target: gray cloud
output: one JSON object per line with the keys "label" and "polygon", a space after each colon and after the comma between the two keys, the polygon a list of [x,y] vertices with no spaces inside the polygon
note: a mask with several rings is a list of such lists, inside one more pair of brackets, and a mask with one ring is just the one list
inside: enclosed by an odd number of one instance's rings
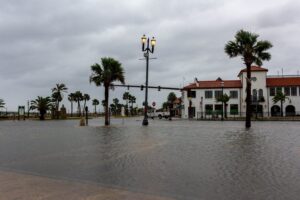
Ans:
{"label": "gray cloud", "polygon": [[[118,59],[123,65],[126,75],[126,84],[143,84],[145,80],[145,60],[139,60],[142,56],[140,38],[144,33],[157,38],[157,45],[154,56],[158,58],[150,61],[150,85],[160,85],[178,87],[193,81],[195,76],[200,80],[215,79],[220,76],[227,79],[235,79],[240,69],[244,67],[240,59],[229,59],[224,52],[224,46],[227,41],[232,40],[236,31],[243,28],[260,34],[262,39],[270,40],[274,45],[271,51],[272,55],[272,60],[263,64],[268,68],[270,73],[275,74],[283,67],[285,73],[294,74],[300,69],[299,62],[299,23],[300,15],[298,11],[300,4],[295,0],[267,0],[262,2],[258,0],[249,1],[243,0],[190,0],[184,1],[174,0],[162,1],[130,0],[126,1],[116,0],[109,1],[99,0],[63,0],[57,1],[43,0],[12,0],[8,1],[0,0],[0,76],[1,80],[0,91],[0,97],[5,100],[10,110],[15,110],[17,106],[26,104],[27,100],[32,99],[39,95],[49,95],[52,87],[57,83],[64,82],[69,88],[69,92],[79,90],[90,94],[92,98],[103,99],[103,88],[98,88],[89,83],[90,65],[100,61],[101,57],[109,56]],[[153,90],[150,93],[150,101],[157,101],[159,106],[166,97],[169,91],[158,92]],[[131,89],[130,92],[137,96],[139,106],[143,100],[144,94],[138,89]],[[115,97],[122,98],[123,88],[118,88],[111,92],[111,99]],[[68,102],[63,102],[69,106]]]}

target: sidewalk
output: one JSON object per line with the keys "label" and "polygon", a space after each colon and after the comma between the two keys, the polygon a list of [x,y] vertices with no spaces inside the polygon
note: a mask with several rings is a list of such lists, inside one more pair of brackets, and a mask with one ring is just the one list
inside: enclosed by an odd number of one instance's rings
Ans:
{"label": "sidewalk", "polygon": [[83,199],[86,200],[173,200],[170,198],[160,197],[142,193],[132,192],[127,190],[104,187],[96,184],[90,183],[83,183],[71,181],[55,179],[20,173],[12,172],[0,171],[0,200],[50,200],[62,199],[79,200]]}

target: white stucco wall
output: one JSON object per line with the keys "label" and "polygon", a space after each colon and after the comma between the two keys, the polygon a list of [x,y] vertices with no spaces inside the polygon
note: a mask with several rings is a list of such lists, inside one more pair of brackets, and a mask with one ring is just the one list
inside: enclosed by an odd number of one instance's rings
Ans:
{"label": "white stucco wall", "polygon": [[[251,82],[251,95],[254,88],[255,90],[256,88],[257,92],[261,89],[263,90],[263,95],[265,100],[266,101],[259,104],[263,106],[263,112],[268,112],[268,107],[267,94],[266,79],[267,73],[264,71],[259,71],[255,72],[251,72],[251,74],[252,79],[254,77],[256,78],[255,82],[253,79]],[[248,73],[244,72],[238,77],[242,80],[242,85],[243,87],[241,97],[241,107],[242,107],[241,111],[245,117],[246,107],[246,84],[247,78],[246,80],[247,74]]]}
{"label": "white stucco wall", "polygon": [[[190,91],[196,91],[196,98],[193,98],[191,99],[192,103],[192,107],[195,107],[196,116],[195,117],[196,119],[198,111],[199,112],[205,112],[205,105],[208,104],[213,104],[211,105],[219,104],[223,104],[220,102],[216,102],[215,96],[215,92],[216,90],[221,91],[222,89],[223,88],[219,88],[217,89],[193,89]],[[233,99],[232,97],[230,100],[229,100],[227,109],[228,115],[230,111],[230,104],[237,104],[238,106],[239,112],[240,110],[240,88],[224,88],[223,93],[229,95],[230,95],[230,91],[232,91],[233,90],[238,92],[238,98]],[[188,118],[189,99],[187,97],[187,91],[183,91],[183,100],[184,110],[182,116],[182,118]],[[207,91],[208,90],[213,92],[213,97],[211,98],[205,98],[205,91]],[[201,96],[203,100],[202,106],[201,103]]]}

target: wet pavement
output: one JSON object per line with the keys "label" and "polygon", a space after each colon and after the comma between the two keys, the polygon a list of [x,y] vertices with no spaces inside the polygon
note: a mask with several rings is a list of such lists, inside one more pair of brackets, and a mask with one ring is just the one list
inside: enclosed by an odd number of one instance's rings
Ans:
{"label": "wet pavement", "polygon": [[[159,120],[149,121],[150,125],[146,127],[141,126],[142,118],[133,118],[125,120],[119,119],[112,120],[112,127],[103,127],[101,119],[91,120],[88,127],[78,127],[78,120],[55,121],[0,121],[0,173],[11,173],[54,180],[86,184],[94,184],[107,189],[125,191],[135,194],[145,194],[144,199],[149,195],[161,198],[192,200],[197,199],[286,199],[297,199],[300,194],[300,122],[254,122],[251,130],[244,130],[244,122],[214,121]],[[0,188],[1,194],[6,181],[0,181]],[[63,199],[73,199],[66,194]],[[9,193],[14,191],[10,188]],[[140,195],[139,199],[143,199]]]}

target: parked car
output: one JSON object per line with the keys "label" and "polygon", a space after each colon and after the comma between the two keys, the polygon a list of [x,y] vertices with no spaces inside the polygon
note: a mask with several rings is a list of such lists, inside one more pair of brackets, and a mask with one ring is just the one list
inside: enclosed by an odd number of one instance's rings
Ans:
{"label": "parked car", "polygon": [[153,119],[157,117],[157,118],[161,119],[163,118],[168,119],[170,116],[170,112],[156,111],[155,110],[151,112],[148,112],[148,117]]}

